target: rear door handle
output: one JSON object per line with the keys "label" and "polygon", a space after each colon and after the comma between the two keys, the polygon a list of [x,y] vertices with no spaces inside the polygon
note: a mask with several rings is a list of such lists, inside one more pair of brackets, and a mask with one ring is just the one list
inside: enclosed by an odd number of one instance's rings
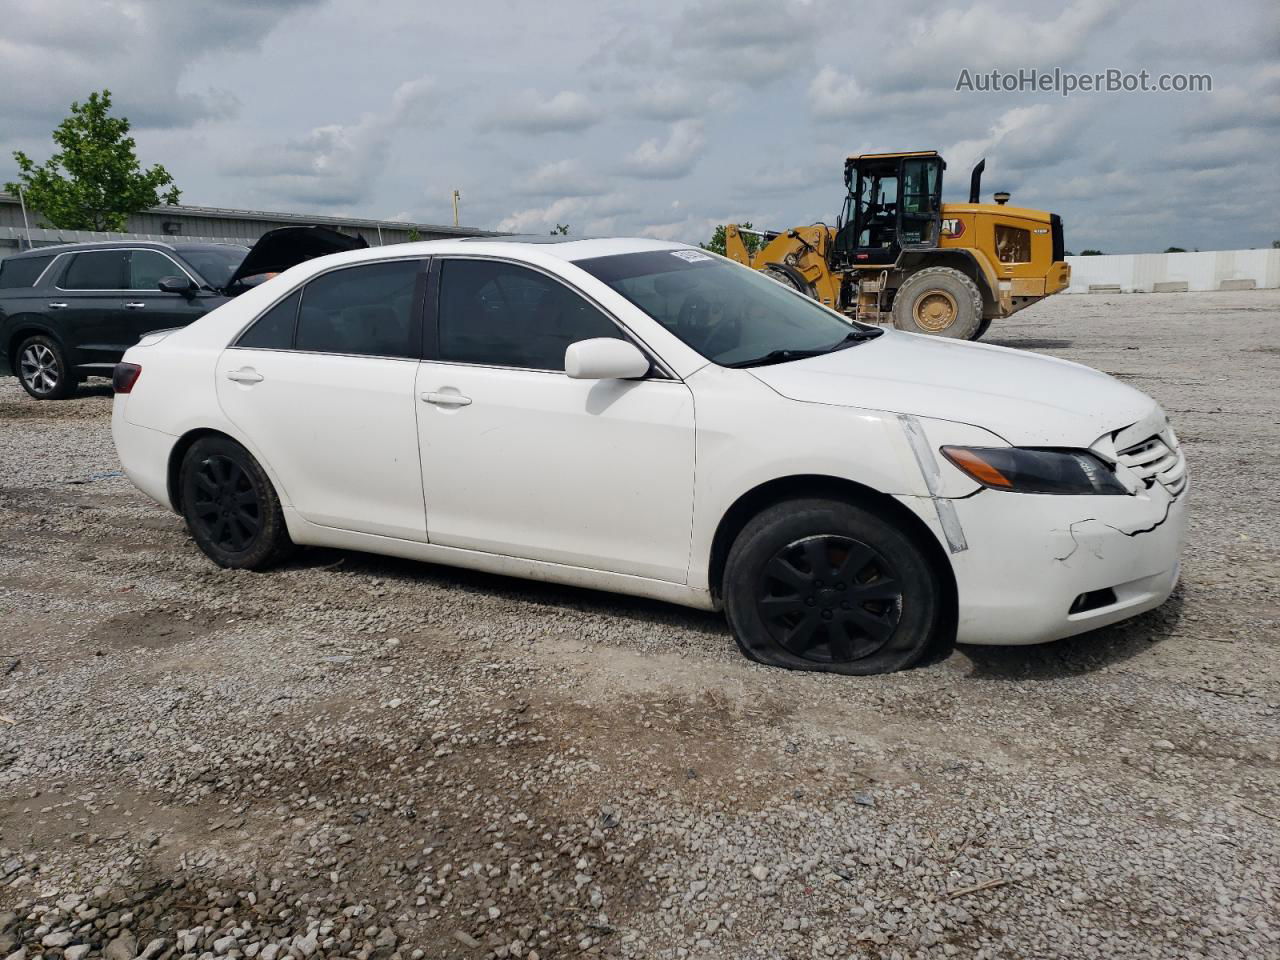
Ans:
{"label": "rear door handle", "polygon": [[228,379],[239,383],[248,384],[252,384],[260,382],[264,379],[263,376],[251,368],[241,368],[243,369],[229,371],[226,375]]}
{"label": "rear door handle", "polygon": [[472,403],[471,398],[455,393],[426,392],[421,394],[421,399],[425,402],[441,406],[456,407],[466,406]]}
{"label": "rear door handle", "polygon": [[50,302],[47,306],[51,309],[65,309],[70,305],[66,302]]}
{"label": "rear door handle", "polygon": [[124,302],[124,308],[133,310],[145,308],[146,304],[145,302],[132,301],[134,302]]}

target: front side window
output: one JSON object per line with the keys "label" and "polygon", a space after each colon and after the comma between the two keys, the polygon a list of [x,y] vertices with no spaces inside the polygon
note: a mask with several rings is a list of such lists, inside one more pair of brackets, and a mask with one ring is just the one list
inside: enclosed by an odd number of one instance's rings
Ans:
{"label": "front side window", "polygon": [[294,348],[302,351],[390,357],[416,357],[419,351],[418,340],[413,334],[414,292],[422,261],[404,260],[343,268],[318,276],[303,288]]}
{"label": "front side window", "polygon": [[199,275],[216,288],[223,288],[249,252],[249,247],[228,244],[223,246],[198,248],[178,248],[179,255],[189,263]]}
{"label": "front side window", "polygon": [[605,314],[567,286],[539,272],[510,263],[482,260],[447,260],[442,263],[438,307],[440,360],[540,370],[563,371],[566,347],[580,340],[605,337],[621,338],[617,328]]}
{"label": "front side window", "polygon": [[112,250],[75,253],[60,285],[64,290],[94,290],[98,291],[127,289],[129,250]]}
{"label": "front side window", "polygon": [[574,263],[625,297],[702,356],[721,365],[747,365],[791,359],[837,349],[875,335],[877,329],[853,325],[807,298],[760,273],[694,250],[680,249],[616,255],[578,261]]}
{"label": "front side window", "polygon": [[183,271],[169,258],[155,251],[149,250],[132,250],[130,254],[130,288],[136,290],[155,290],[160,280],[167,277],[185,278]]}

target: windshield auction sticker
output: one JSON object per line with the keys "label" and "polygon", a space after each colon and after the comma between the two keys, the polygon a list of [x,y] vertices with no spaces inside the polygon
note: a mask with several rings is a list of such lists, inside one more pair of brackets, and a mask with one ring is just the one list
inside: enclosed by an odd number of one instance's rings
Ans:
{"label": "windshield auction sticker", "polygon": [[676,250],[671,251],[672,255],[689,262],[710,261],[713,257],[695,250]]}

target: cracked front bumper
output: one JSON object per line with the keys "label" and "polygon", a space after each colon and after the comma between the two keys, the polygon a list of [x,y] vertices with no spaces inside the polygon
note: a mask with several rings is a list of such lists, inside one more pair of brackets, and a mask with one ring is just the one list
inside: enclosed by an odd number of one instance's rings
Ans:
{"label": "cracked front bumper", "polygon": [[[1158,484],[1136,496],[1048,496],[985,491],[966,499],[953,500],[969,549],[950,555],[958,584],[958,643],[1014,645],[1052,641],[1121,621],[1161,605],[1176,586],[1186,521],[1188,489],[1175,498]],[[1115,598],[1080,613],[1070,613],[1074,602],[1084,594],[1112,590]]]}

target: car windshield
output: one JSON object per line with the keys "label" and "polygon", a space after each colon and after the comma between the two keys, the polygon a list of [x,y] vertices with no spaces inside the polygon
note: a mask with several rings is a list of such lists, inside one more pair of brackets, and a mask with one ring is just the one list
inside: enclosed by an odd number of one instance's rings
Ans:
{"label": "car windshield", "polygon": [[180,255],[205,279],[216,288],[223,288],[249,252],[249,248],[231,245],[217,247],[179,249]]}
{"label": "car windshield", "polygon": [[611,287],[704,357],[722,366],[751,366],[785,361],[832,351],[878,335],[879,329],[855,325],[760,273],[690,248],[615,255],[575,261],[576,265]]}

